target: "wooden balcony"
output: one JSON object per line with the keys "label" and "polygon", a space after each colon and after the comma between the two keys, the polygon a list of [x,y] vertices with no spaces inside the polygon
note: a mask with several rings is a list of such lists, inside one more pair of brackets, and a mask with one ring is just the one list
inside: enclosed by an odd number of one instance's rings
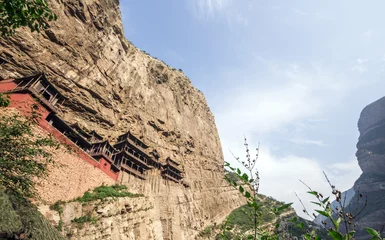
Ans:
{"label": "wooden balcony", "polygon": [[130,153],[125,150],[124,149],[124,153],[135,161],[141,164],[148,169],[153,168],[152,166],[148,165],[148,163],[147,163],[136,156]]}
{"label": "wooden balcony", "polygon": [[181,183],[179,182],[181,181],[172,176],[166,173],[162,173],[162,175],[163,177],[173,181],[177,183]]}
{"label": "wooden balcony", "polygon": [[23,88],[21,87],[13,90],[11,91],[16,93],[19,92],[28,92],[32,94],[33,96],[34,97],[52,112],[57,114],[58,112],[57,108],[49,101],[39,94],[35,89],[31,87],[27,88]]}
{"label": "wooden balcony", "polygon": [[182,178],[181,173],[179,172],[174,171],[174,170],[169,168],[165,168],[163,171],[163,173],[167,173],[167,171],[169,171],[173,174],[178,176]]}
{"label": "wooden balcony", "polygon": [[180,166],[171,161],[167,161],[167,165],[171,166],[172,167],[177,170],[177,171],[182,172],[182,169],[179,167]]}
{"label": "wooden balcony", "polygon": [[[34,96],[39,101],[46,107],[53,112],[56,113],[58,112],[55,106],[59,101],[62,103],[64,102],[64,97],[46,78],[44,74],[39,74],[39,75],[28,77],[17,79],[15,79],[18,83],[14,89],[10,91],[15,93],[20,92],[27,92]],[[39,89],[36,88],[39,87]]]}
{"label": "wooden balcony", "polygon": [[121,168],[124,170],[144,180],[146,180],[146,176],[139,171],[134,169],[130,167],[125,164],[123,164],[122,163]]}

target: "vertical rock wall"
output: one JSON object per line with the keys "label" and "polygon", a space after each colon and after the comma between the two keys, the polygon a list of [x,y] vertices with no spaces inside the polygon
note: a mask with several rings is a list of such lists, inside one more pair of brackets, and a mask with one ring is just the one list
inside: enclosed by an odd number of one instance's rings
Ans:
{"label": "vertical rock wall", "polygon": [[[163,159],[169,157],[180,161],[185,173],[185,181],[191,187],[187,187],[163,180],[157,170],[152,171],[148,180],[142,181],[123,174],[119,180],[135,192],[141,192],[147,196],[154,207],[149,213],[158,224],[158,239],[190,239],[207,225],[224,217],[235,208],[241,205],[242,200],[232,188],[227,185],[223,179],[223,156],[221,146],[213,116],[202,93],[193,87],[189,79],[182,73],[140,51],[124,38],[119,8],[119,2],[115,0],[81,0],[55,1],[51,0],[49,5],[59,17],[58,21],[50,23],[51,27],[40,35],[21,29],[16,36],[0,41],[0,78],[17,77],[42,72],[60,89],[67,99],[60,116],[70,123],[77,123],[89,130],[94,130],[113,142],[117,136],[130,130],[152,148],[157,150]],[[129,239],[141,239],[137,236]],[[92,235],[87,235],[92,240]]]}
{"label": "vertical rock wall", "polygon": [[[358,232],[357,239],[369,239],[364,227],[370,227],[378,230],[382,229],[385,222],[385,135],[385,98],[381,98],[363,109],[358,124],[360,135],[357,145],[357,156],[359,165],[363,172],[359,179],[355,182],[354,187],[356,194],[351,200],[350,205],[353,212],[359,212],[363,207],[363,211],[357,217]],[[367,196],[367,205],[365,208],[365,199]],[[364,196],[359,198],[359,193]]]}

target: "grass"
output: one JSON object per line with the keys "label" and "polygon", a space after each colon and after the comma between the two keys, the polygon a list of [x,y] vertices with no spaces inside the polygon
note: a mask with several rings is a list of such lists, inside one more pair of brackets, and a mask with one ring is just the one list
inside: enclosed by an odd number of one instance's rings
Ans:
{"label": "grass", "polygon": [[214,226],[209,226],[207,227],[197,235],[200,237],[205,237],[209,238],[211,236]]}
{"label": "grass", "polygon": [[98,218],[87,215],[86,216],[82,216],[78,218],[76,218],[72,220],[70,221],[74,223],[83,224],[89,222],[95,224],[98,220]]}
{"label": "grass", "polygon": [[106,198],[129,197],[133,197],[131,198],[137,197],[141,197],[145,195],[139,194],[134,194],[130,192],[127,191],[127,187],[123,185],[114,185],[112,186],[104,186],[96,187],[93,191],[89,191],[85,192],[83,196],[75,199],[75,201],[82,203],[85,203],[97,200],[101,200]]}
{"label": "grass", "polygon": [[62,201],[58,201],[49,207],[51,211],[52,210],[56,211],[60,214],[64,213],[63,212],[63,208],[62,205],[66,202]]}
{"label": "grass", "polygon": [[63,223],[62,219],[60,219],[58,224],[57,229],[58,231],[62,232],[63,228]]}

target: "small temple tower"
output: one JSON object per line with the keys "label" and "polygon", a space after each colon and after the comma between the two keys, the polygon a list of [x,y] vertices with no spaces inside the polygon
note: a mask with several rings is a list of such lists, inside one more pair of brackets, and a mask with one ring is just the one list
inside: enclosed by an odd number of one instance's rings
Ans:
{"label": "small temple tower", "polygon": [[120,136],[119,135],[117,142],[114,146],[119,152],[114,156],[115,165],[121,168],[130,174],[134,175],[142,179],[146,179],[146,171],[153,168],[159,168],[160,165],[158,161],[150,156],[147,152],[149,147],[143,142],[129,132]]}
{"label": "small temple tower", "polygon": [[168,157],[165,164],[163,164],[162,172],[162,176],[166,179],[172,180],[173,181],[179,183],[183,176],[182,177],[183,172],[180,168],[180,164],[169,157]]}

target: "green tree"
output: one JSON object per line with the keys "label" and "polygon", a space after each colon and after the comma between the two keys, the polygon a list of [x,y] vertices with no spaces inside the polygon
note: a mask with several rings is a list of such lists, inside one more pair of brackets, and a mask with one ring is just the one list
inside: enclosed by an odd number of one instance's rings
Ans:
{"label": "green tree", "polygon": [[[0,118],[0,185],[14,194],[24,198],[31,197],[36,195],[34,179],[38,178],[42,178],[46,176],[48,172],[47,168],[48,164],[52,163],[52,156],[50,152],[50,148],[59,146],[49,137],[44,137],[37,135],[33,129],[38,115],[34,113],[29,117],[24,117],[17,114],[3,114]],[[0,94],[0,110],[8,105],[9,101]]]}
{"label": "green tree", "polygon": [[48,27],[47,21],[57,20],[57,16],[51,11],[48,5],[47,0],[0,0],[0,31],[2,36],[9,36],[14,34],[16,29],[22,27],[28,27],[33,32],[35,31],[40,32],[40,30]]}

